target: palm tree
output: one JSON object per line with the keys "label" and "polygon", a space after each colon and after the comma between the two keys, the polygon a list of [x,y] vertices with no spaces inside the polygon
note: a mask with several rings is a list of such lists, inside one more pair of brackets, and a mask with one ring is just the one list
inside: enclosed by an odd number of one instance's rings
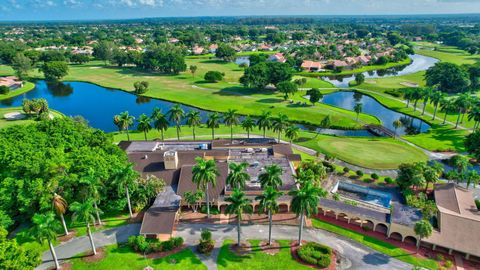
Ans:
{"label": "palm tree", "polygon": [[61,226],[55,218],[54,213],[50,212],[44,214],[35,214],[32,219],[33,225],[30,232],[32,236],[34,236],[39,243],[43,243],[46,239],[49,245],[50,251],[55,265],[55,269],[60,269],[60,267],[56,254],[54,247],[52,243],[56,238],[57,234],[56,231],[60,230]]}
{"label": "palm tree", "polygon": [[435,120],[436,116],[437,110],[439,106],[445,98],[446,95],[442,92],[438,90],[434,90],[436,91],[433,91],[430,97],[430,102],[435,106],[432,120]]}
{"label": "palm tree", "polygon": [[[460,94],[455,100],[454,103],[456,106],[458,111],[458,115],[456,123],[455,128],[458,128],[459,123],[462,122],[463,120],[463,116],[468,110],[471,105],[471,98],[470,94],[466,93],[462,93],[464,94]],[[461,115],[462,116],[462,121],[460,120]]]}
{"label": "palm tree", "polygon": [[149,117],[145,114],[141,114],[138,119],[137,122],[138,122],[137,129],[138,131],[142,131],[144,134],[145,141],[147,141],[147,132],[149,132],[152,128],[151,122],[151,118]]}
{"label": "palm tree", "polygon": [[442,125],[446,123],[446,119],[448,115],[449,112],[451,112],[456,109],[455,101],[453,99],[449,99],[447,98],[441,101],[441,110],[445,112],[445,113]]}
{"label": "palm tree", "polygon": [[132,124],[133,126],[134,120],[135,119],[133,116],[129,115],[128,111],[124,111],[126,112],[123,112],[118,115],[114,116],[114,122],[121,130],[125,130],[127,134],[127,140],[130,141],[129,132],[129,128]]}
{"label": "palm tree", "polygon": [[167,113],[169,121],[175,122],[176,126],[177,138],[177,140],[180,140],[180,123],[183,118],[185,113],[183,109],[181,108],[179,104],[175,104],[174,106],[170,108],[170,109]]}
{"label": "palm tree", "polygon": [[214,140],[215,134],[215,128],[218,128],[219,126],[220,121],[220,117],[218,113],[216,112],[214,112],[210,114],[209,113],[208,118],[206,123],[207,127],[212,129],[212,141]]}
{"label": "palm tree", "polygon": [[420,244],[422,239],[427,238],[432,234],[433,228],[429,221],[424,219],[423,219],[415,223],[414,229],[415,233],[419,238],[419,239],[417,242],[417,253],[421,245]]}
{"label": "palm tree", "polygon": [[425,180],[426,185],[425,188],[425,193],[427,193],[429,184],[432,183],[434,184],[439,181],[439,175],[438,171],[434,168],[427,165],[426,167],[425,165],[423,172],[423,176]]}
{"label": "palm tree", "polygon": [[282,168],[280,167],[276,164],[272,164],[272,165],[265,167],[265,168],[264,172],[259,175],[258,179],[261,185],[262,189],[264,189],[269,186],[274,187],[272,188],[278,189],[282,184],[281,176],[283,172]]}
{"label": "palm tree", "polygon": [[397,134],[397,129],[403,126],[403,125],[400,119],[398,119],[393,122],[393,126],[395,130],[395,137]]}
{"label": "palm tree", "polygon": [[204,196],[203,192],[199,191],[194,192],[190,191],[188,191],[184,193],[184,198],[189,207],[191,207],[193,211],[193,212],[197,212],[197,205],[199,200]]}
{"label": "palm tree", "polygon": [[162,133],[161,134],[162,141],[164,141],[164,131],[166,131],[167,130],[169,126],[169,122],[165,114],[163,114],[160,108],[156,107],[153,110],[151,117],[153,121],[153,127]]}
{"label": "palm tree", "polygon": [[363,108],[363,104],[361,103],[357,103],[353,106],[355,107],[353,108],[356,113],[356,121],[358,121],[359,115],[362,112]]}
{"label": "palm tree", "polygon": [[413,101],[414,101],[414,111],[416,111],[417,106],[418,102],[423,96],[422,97],[423,90],[420,88],[412,90],[412,91],[410,99]]}
{"label": "palm tree", "polygon": [[272,215],[278,212],[279,207],[277,203],[277,200],[283,193],[275,189],[274,187],[269,186],[264,189],[262,194],[256,197],[255,200],[259,201],[260,211],[263,212],[267,212],[269,221],[269,230],[268,245],[271,245],[272,233]]}
{"label": "palm tree", "polygon": [[480,104],[476,106],[472,108],[473,109],[469,112],[468,119],[470,121],[472,121],[473,119],[474,123],[475,121],[473,129],[475,130],[479,128],[480,126]]}
{"label": "palm tree", "polygon": [[475,170],[471,170],[466,173],[466,177],[467,191],[469,188],[470,184],[473,184],[474,189],[479,182],[480,180],[480,175]]}
{"label": "palm tree", "polygon": [[256,125],[258,126],[259,130],[263,130],[263,138],[267,137],[266,136],[266,130],[271,128],[272,126],[272,121],[271,112],[267,111],[263,111],[261,115],[257,118],[257,122]]}
{"label": "palm tree", "polygon": [[299,135],[300,129],[299,127],[294,125],[290,125],[286,130],[285,132],[285,136],[289,139],[290,143],[291,145],[292,143],[292,141],[298,139]]}
{"label": "palm tree", "polygon": [[325,197],[326,193],[323,189],[315,186],[310,182],[303,181],[305,182],[300,188],[296,188],[290,191],[289,194],[292,198],[291,203],[291,207],[292,211],[296,213],[297,217],[300,216],[299,232],[298,241],[298,245],[301,245],[302,241],[302,234],[304,222],[304,217],[307,216],[308,217],[317,213],[318,211],[318,205],[321,197]]}
{"label": "palm tree", "polygon": [[195,110],[192,110],[188,112],[186,116],[186,122],[189,127],[192,127],[193,139],[195,142],[196,138],[196,134],[195,130],[196,126],[200,126],[201,124],[201,119],[200,112]]}
{"label": "palm tree", "polygon": [[233,143],[233,126],[235,126],[239,124],[240,123],[239,120],[238,116],[236,114],[237,110],[233,109],[228,109],[226,113],[224,113],[224,124],[230,126],[231,136],[231,140]]}
{"label": "palm tree", "polygon": [[281,132],[287,128],[289,124],[288,121],[288,117],[284,114],[279,114],[278,117],[273,119],[272,126],[274,131],[278,133],[278,143],[280,143],[280,138]]}
{"label": "palm tree", "polygon": [[72,218],[72,222],[77,222],[75,221],[83,222],[85,223],[87,228],[87,232],[90,242],[93,254],[94,255],[96,255],[96,250],[92,235],[91,233],[90,222],[95,223],[95,219],[94,214],[95,210],[91,199],[89,199],[83,202],[84,203],[75,202],[71,204],[70,209],[73,213]]}
{"label": "palm tree", "polygon": [[135,180],[138,178],[138,174],[136,172],[133,168],[133,163],[129,163],[120,169],[115,172],[114,184],[117,185],[118,190],[119,194],[125,191],[129,211],[130,219],[131,217],[132,219],[133,215],[131,204],[129,191],[129,187],[131,187],[135,184]]}
{"label": "palm tree", "polygon": [[253,129],[255,127],[255,123],[251,117],[250,116],[246,116],[242,122],[241,125],[244,130],[247,131],[247,138],[250,138],[250,133]]}
{"label": "palm tree", "polygon": [[250,176],[246,171],[246,169],[248,165],[249,164],[244,162],[239,164],[235,163],[230,163],[229,166],[229,173],[226,180],[227,184],[228,184],[233,188],[243,189],[245,185],[246,182],[250,180]]}
{"label": "palm tree", "polygon": [[422,114],[420,115],[424,115],[425,113],[426,107],[428,103],[429,100],[433,94],[433,89],[431,88],[423,88],[423,90],[421,92],[422,98],[423,96],[423,105]]}
{"label": "palm tree", "polygon": [[201,189],[205,191],[207,213],[207,217],[210,218],[209,197],[209,185],[215,187],[217,179],[217,176],[220,176],[214,160],[206,160],[202,158],[198,157],[194,160],[196,160],[196,165],[192,169],[192,182],[197,185],[197,189]]}
{"label": "palm tree", "polygon": [[87,171],[87,175],[81,178],[79,182],[82,184],[84,184],[87,192],[86,197],[92,199],[94,206],[98,223],[99,225],[103,225],[101,220],[100,215],[102,212],[98,207],[97,203],[100,199],[100,191],[99,187],[101,186],[101,182],[100,182],[98,177],[95,175],[95,171],[91,168]]}
{"label": "palm tree", "polygon": [[66,235],[68,235],[68,229],[64,218],[64,214],[66,213],[68,206],[68,204],[64,198],[56,193],[53,195],[52,206],[55,211],[60,217],[65,234]]}
{"label": "palm tree", "polygon": [[415,91],[411,88],[405,88],[403,92],[405,100],[407,101],[406,107],[408,108],[411,100],[412,100],[413,95],[413,91]]}
{"label": "palm tree", "polygon": [[241,240],[240,233],[241,235],[241,222],[243,213],[252,213],[252,207],[250,203],[251,201],[245,197],[245,193],[238,189],[235,189],[229,197],[225,198],[226,202],[230,203],[225,210],[227,214],[235,214],[237,217],[237,245],[240,246]]}

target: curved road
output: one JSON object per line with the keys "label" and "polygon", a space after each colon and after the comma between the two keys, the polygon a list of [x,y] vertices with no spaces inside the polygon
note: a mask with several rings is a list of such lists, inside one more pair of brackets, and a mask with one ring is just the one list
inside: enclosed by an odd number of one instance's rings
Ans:
{"label": "curved road", "polygon": [[[391,270],[402,269],[412,269],[411,265],[380,253],[347,238],[325,231],[317,229],[305,229],[304,234],[304,240],[320,242],[330,246],[338,251],[342,260],[343,269],[387,269]],[[180,223],[176,228],[176,235],[184,238],[186,244],[192,247],[197,244],[202,229],[209,228],[216,243],[215,249],[211,256],[207,258],[202,256],[198,256],[208,268],[209,270],[216,269],[216,259],[220,248],[224,240],[229,239],[236,239],[236,225],[197,224],[192,224]],[[94,240],[98,247],[109,245],[126,241],[130,235],[135,235],[139,233],[140,224],[131,224],[94,233]],[[90,249],[90,245],[87,236],[82,236],[71,240],[56,247],[57,256],[62,260],[66,260]],[[265,239],[268,233],[268,225],[247,225],[242,227],[242,235],[243,239]],[[294,226],[278,225],[274,225],[272,235],[274,239],[296,240],[298,233],[298,227]],[[36,269],[47,269],[52,265],[50,252],[48,251],[43,254],[42,258],[43,264]]]}

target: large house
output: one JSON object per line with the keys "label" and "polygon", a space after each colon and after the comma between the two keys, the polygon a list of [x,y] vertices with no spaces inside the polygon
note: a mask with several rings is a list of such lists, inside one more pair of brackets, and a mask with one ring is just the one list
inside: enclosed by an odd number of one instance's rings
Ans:
{"label": "large house", "polygon": [[12,90],[17,89],[23,87],[23,83],[20,79],[15,76],[8,76],[4,77],[0,77],[0,86],[5,86]]}
{"label": "large house", "polygon": [[[219,172],[215,186],[209,186],[209,196],[212,206],[222,210],[229,204],[223,198],[233,190],[227,185],[226,180],[229,170],[227,165],[231,162],[240,163],[245,162],[249,164],[247,171],[251,179],[246,185],[245,190],[246,194],[251,197],[253,206],[255,206],[254,197],[262,192],[258,178],[267,165],[276,164],[282,168],[282,185],[279,190],[286,192],[294,187],[295,183],[294,176],[295,168],[301,160],[300,156],[293,153],[289,144],[278,144],[272,139],[251,139],[249,140],[216,140],[212,142],[205,141],[201,142],[182,141],[160,142],[152,141],[122,142],[118,145],[126,151],[130,161],[135,164],[135,170],[139,171],[143,176],[153,175],[164,180],[167,188],[158,195],[154,203],[145,213],[141,227],[140,234],[153,238],[166,239],[174,235],[174,229],[178,216],[178,211],[183,203],[181,199],[187,191],[197,191],[197,186],[192,181],[192,168],[196,163],[195,159],[199,157],[215,161]],[[288,211],[290,203],[290,198],[286,196],[278,202],[282,208]]]}
{"label": "large house", "polygon": [[480,234],[477,233],[480,231],[480,213],[475,204],[472,192],[454,184],[453,182],[448,184],[436,184],[434,194],[438,210],[437,219],[437,225],[431,236],[423,241],[430,244],[433,249],[438,249],[443,250],[451,254],[455,251],[464,255],[468,260],[472,255],[480,259]]}
{"label": "large house", "polygon": [[315,72],[320,71],[324,71],[324,69],[325,65],[320,62],[317,62],[308,60],[304,60],[301,66],[302,70],[306,71]]}

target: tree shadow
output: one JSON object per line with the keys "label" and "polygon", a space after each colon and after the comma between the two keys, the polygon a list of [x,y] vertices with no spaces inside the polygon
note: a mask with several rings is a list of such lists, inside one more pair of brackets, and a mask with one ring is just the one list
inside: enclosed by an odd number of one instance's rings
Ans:
{"label": "tree shadow", "polygon": [[260,99],[255,102],[264,103],[281,103],[285,100],[278,98],[267,98],[263,99]]}
{"label": "tree shadow", "polygon": [[370,265],[384,265],[389,263],[390,259],[389,257],[383,254],[375,253],[370,253],[364,256],[363,255],[362,261]]}

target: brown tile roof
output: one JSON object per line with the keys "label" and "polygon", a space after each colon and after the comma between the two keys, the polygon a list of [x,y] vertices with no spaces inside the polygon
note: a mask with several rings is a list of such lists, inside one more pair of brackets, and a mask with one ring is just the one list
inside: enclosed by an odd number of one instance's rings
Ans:
{"label": "brown tile roof", "polygon": [[453,183],[448,184],[439,184],[435,185],[435,198],[439,212],[438,217],[439,227],[439,231],[435,230],[429,238],[424,241],[477,256],[480,256],[480,250],[479,246],[480,240],[480,234],[476,233],[480,230],[480,212],[475,208],[472,192],[457,186]]}
{"label": "brown tile roof", "polygon": [[[220,174],[217,178],[216,186],[213,189],[211,185],[209,185],[209,195],[211,200],[217,200],[223,193],[225,188],[227,175],[228,175],[228,162],[216,162],[219,173]],[[193,165],[186,165],[182,166],[179,180],[178,184],[177,193],[178,195],[183,196],[185,192],[190,191],[196,192],[197,186],[192,181],[192,171]]]}
{"label": "brown tile roof", "polygon": [[177,210],[166,210],[159,208],[151,208],[146,211],[144,216],[142,224],[140,230],[140,234],[171,234],[174,228],[175,221]]}

